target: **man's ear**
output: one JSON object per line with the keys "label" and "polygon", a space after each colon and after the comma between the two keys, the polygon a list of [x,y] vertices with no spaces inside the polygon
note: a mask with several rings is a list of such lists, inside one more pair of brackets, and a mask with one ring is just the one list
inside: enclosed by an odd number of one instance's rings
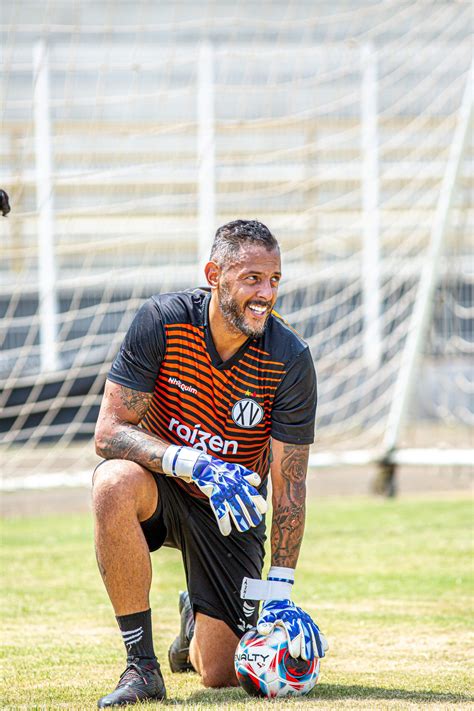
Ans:
{"label": "man's ear", "polygon": [[204,272],[208,283],[211,288],[217,288],[221,271],[220,267],[216,262],[210,261],[204,266]]}

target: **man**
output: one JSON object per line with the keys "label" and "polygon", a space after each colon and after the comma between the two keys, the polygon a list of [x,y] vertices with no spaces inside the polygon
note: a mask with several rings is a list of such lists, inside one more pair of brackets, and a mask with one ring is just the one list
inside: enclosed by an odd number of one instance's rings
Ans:
{"label": "man", "polygon": [[[141,307],[132,324],[109,373],[96,430],[96,452],[106,460],[94,471],[93,496],[97,561],[127,649],[127,667],[114,691],[99,701],[99,707],[130,704],[141,699],[164,699],[165,688],[153,647],[149,595],[151,579],[150,552],[166,545],[181,549],[189,592],[180,596],[181,631],[168,652],[172,671],[197,670],[207,688],[237,685],[233,663],[237,640],[256,623],[261,634],[269,634],[277,623],[286,630],[293,656],[324,655],[325,640],[310,617],[291,602],[291,588],[304,529],[306,472],[309,446],[313,439],[317,380],[308,346],[273,311],[281,275],[279,246],[272,233],[260,222],[236,220],[218,229],[205,273],[210,288],[154,296]],[[272,561],[268,581],[261,581],[264,554],[267,475],[271,464],[273,499],[271,538]],[[258,600],[265,601],[259,618]]]}
{"label": "man", "polygon": [[10,207],[8,194],[4,190],[0,189],[0,211],[2,215],[3,216],[7,216],[11,209]]}

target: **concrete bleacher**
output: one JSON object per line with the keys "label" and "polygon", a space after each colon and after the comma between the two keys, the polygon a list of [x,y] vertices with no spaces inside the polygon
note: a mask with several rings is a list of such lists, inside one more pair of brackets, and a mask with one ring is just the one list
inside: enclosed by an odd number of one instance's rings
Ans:
{"label": "concrete bleacher", "polygon": [[[59,257],[70,263],[92,248],[98,250],[96,265],[105,264],[112,254],[124,249],[130,256],[145,243],[151,242],[158,262],[186,262],[196,258],[196,237],[198,170],[195,139],[192,129],[170,140],[163,125],[118,123],[74,124],[55,124],[55,172],[56,240]],[[325,144],[324,135],[334,136],[335,120],[318,122],[317,129],[308,122],[294,125],[283,134],[280,127],[267,132],[255,153],[256,135],[250,126],[229,138],[228,131],[217,126],[217,155],[216,186],[220,222],[238,215],[259,216],[277,231],[286,250],[308,241],[308,237],[336,239],[342,256],[347,256],[361,247],[361,161],[357,122],[346,119],[340,130],[353,133],[353,138],[340,147]],[[428,238],[451,136],[447,131],[438,140],[427,141],[425,125],[418,133],[422,151],[392,142],[389,153],[380,157],[380,218],[382,245],[388,251],[393,241],[422,228],[425,244]],[[11,215],[17,258],[19,245],[29,252],[35,246],[36,232],[34,159],[31,138],[18,136],[22,128],[7,125],[2,146],[2,184],[9,186],[19,216]],[[459,250],[474,225],[473,195],[474,179],[473,161],[466,159],[456,202],[463,210],[463,222],[452,221],[447,243]],[[393,137],[410,129],[410,118],[382,122],[379,135]],[[429,119],[430,128],[436,129],[444,119]],[[9,180],[8,167],[17,165],[13,180]],[[272,152],[286,154],[273,161]],[[417,150],[417,161],[411,159],[410,151]],[[410,140],[416,144],[416,135],[410,134]],[[142,129],[140,140],[132,140]],[[317,134],[317,140],[312,140],[311,131]]]}
{"label": "concrete bleacher", "polygon": [[[464,6],[440,2],[422,25],[414,23],[420,9],[405,3],[379,8],[349,0],[318,3],[318,23],[312,2],[291,5],[278,1],[258,10],[256,24],[252,31],[248,6],[230,8],[226,2],[216,2],[206,24],[192,3],[162,3],[151,9],[149,28],[134,29],[133,3],[118,3],[112,33],[102,36],[97,29],[107,14],[93,3],[83,2],[81,19],[61,0],[49,7],[47,39],[50,51],[55,220],[55,237],[59,269],[68,273],[140,264],[145,249],[149,266],[191,264],[197,260],[198,185],[199,169],[196,102],[199,48],[203,41],[213,42],[215,57],[215,103],[217,224],[241,216],[258,217],[275,229],[290,260],[346,259],[360,250],[362,237],[361,48],[369,40],[377,54],[380,227],[382,256],[415,233],[419,251],[427,243],[470,58],[469,26]],[[36,173],[32,113],[32,48],[46,17],[34,3],[18,0],[30,19],[7,44],[4,120],[0,142],[0,181],[11,193],[14,206],[7,228],[2,225],[6,258],[1,265],[6,280],[15,279],[20,269],[34,270],[37,226],[35,198]],[[447,239],[448,249],[457,255],[466,250],[474,222],[472,144],[465,158],[455,205],[462,209],[462,220],[455,209]],[[234,25],[226,25],[225,18],[232,17]]]}

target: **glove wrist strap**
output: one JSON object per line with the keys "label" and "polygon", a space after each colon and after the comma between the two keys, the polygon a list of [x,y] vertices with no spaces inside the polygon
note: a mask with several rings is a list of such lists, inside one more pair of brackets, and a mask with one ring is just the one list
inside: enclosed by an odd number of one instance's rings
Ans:
{"label": "glove wrist strap", "polygon": [[291,599],[292,587],[294,583],[294,569],[281,567],[271,566],[267,580],[263,580],[253,579],[246,577],[242,580],[241,595],[241,599],[262,600],[271,600]]}
{"label": "glove wrist strap", "polygon": [[271,566],[268,573],[267,578],[269,581],[273,581],[289,583],[292,585],[294,584],[295,574],[295,570],[289,567]]}
{"label": "glove wrist strap", "polygon": [[180,478],[187,481],[192,481],[193,470],[197,460],[203,453],[199,450],[189,447],[170,445],[165,451],[162,461],[162,469],[164,474]]}

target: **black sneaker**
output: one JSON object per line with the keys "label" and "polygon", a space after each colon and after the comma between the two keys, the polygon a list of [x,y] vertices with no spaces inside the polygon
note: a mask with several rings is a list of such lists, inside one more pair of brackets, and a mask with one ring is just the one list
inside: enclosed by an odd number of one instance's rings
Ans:
{"label": "black sneaker", "polygon": [[98,702],[98,707],[102,708],[106,707],[131,705],[141,701],[163,700],[166,696],[166,692],[164,683],[158,662],[157,666],[151,662],[145,662],[137,658],[128,664],[119,681],[115,690],[106,696],[102,697]]}
{"label": "black sneaker", "polygon": [[195,670],[189,659],[189,647],[194,631],[194,618],[188,592],[184,591],[179,594],[179,610],[181,618],[180,632],[170,647],[168,653],[170,667],[172,672],[177,673],[191,671]]}

